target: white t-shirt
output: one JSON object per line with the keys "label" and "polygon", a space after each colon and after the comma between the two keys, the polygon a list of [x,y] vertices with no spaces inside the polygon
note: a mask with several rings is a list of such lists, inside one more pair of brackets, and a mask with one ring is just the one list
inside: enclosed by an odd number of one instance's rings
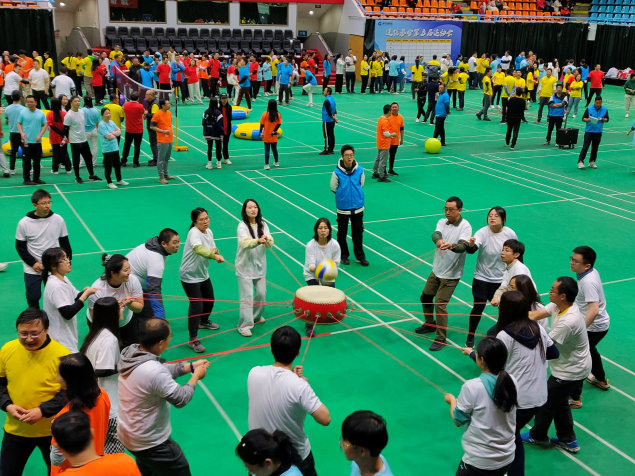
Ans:
{"label": "white t-shirt", "polygon": [[20,85],[21,76],[11,70],[5,77],[5,85],[3,94],[10,97],[13,91],[19,91]]}
{"label": "white t-shirt", "polygon": [[591,360],[586,325],[577,305],[573,304],[560,316],[558,306],[550,302],[544,309],[550,313],[552,318],[551,323],[552,328],[549,336],[556,344],[560,353],[559,358],[551,361],[551,374],[557,378],[570,381],[586,379],[591,370]]}
{"label": "white t-shirt", "polygon": [[192,227],[188,233],[184,248],[183,255],[179,271],[181,281],[187,283],[197,283],[205,281],[209,278],[209,259],[195,253],[194,246],[201,245],[207,249],[216,248],[212,232],[209,227],[204,235],[197,227]]}
{"label": "white t-shirt", "polygon": [[64,117],[64,126],[70,126],[69,135],[69,141],[71,144],[75,143],[79,143],[86,142],[87,140],[85,132],[85,117],[84,112],[80,109],[76,112],[72,110],[67,111]]}
{"label": "white t-shirt", "polygon": [[[339,268],[341,260],[341,250],[337,240],[333,239],[329,240],[325,246],[321,246],[318,242],[313,239],[306,245],[305,256],[305,260],[303,276],[306,281],[313,279],[316,279],[315,272],[308,269],[312,265],[316,267],[320,262],[326,259],[332,259]],[[331,281],[324,279],[322,283],[330,283]]]}
{"label": "white t-shirt", "polygon": [[[110,330],[103,328],[91,343],[86,351],[86,356],[91,362],[95,370],[111,370],[116,368],[119,362],[120,358],[119,344],[117,339]],[[118,374],[116,373],[106,377],[98,377],[98,385],[105,390],[110,400],[111,405],[109,419],[117,418],[118,410]]]}
{"label": "white t-shirt", "polygon": [[516,276],[523,275],[528,276],[531,280],[533,284],[535,289],[537,289],[536,285],[527,266],[523,263],[516,259],[511,265],[505,267],[502,280],[501,286],[509,286],[510,280]]}
{"label": "white t-shirt", "polygon": [[309,384],[290,370],[272,366],[256,366],[250,372],[248,378],[249,413],[248,418],[249,430],[263,428],[269,432],[276,430],[284,431],[290,438],[303,460],[308,456],[311,449],[310,442],[304,431],[304,421],[307,414],[312,414],[323,405]]}
{"label": "white t-shirt", "polygon": [[[92,318],[90,312],[94,307],[95,302],[101,298],[108,297],[112,297],[118,300],[123,300],[127,297],[138,298],[143,296],[143,291],[139,280],[132,272],[129,276],[128,281],[123,283],[117,288],[112,286],[104,279],[99,278],[91,285],[98,290],[88,298],[86,314],[87,319],[92,322]],[[123,319],[118,323],[121,328],[129,323],[133,315],[133,311],[126,307],[123,313]]]}
{"label": "white t-shirt", "polygon": [[[433,262],[433,272],[438,278],[449,279],[459,279],[462,275],[466,257],[464,253],[456,253],[451,250],[444,250],[436,249]],[[466,219],[462,218],[453,224],[449,224],[447,220],[444,218],[438,221],[435,231],[440,232],[445,243],[457,244],[461,240],[468,242],[472,234],[472,227]]]}
{"label": "white t-shirt", "polygon": [[514,459],[515,441],[516,412],[514,407],[510,412],[504,412],[496,407],[493,400],[489,395],[480,377],[466,381],[463,385],[457,400],[457,407],[460,411],[471,414],[471,419],[464,432],[462,439],[462,445],[465,453],[462,460],[466,463],[481,469],[491,470],[501,468],[511,463]]}
{"label": "white t-shirt", "polygon": [[[47,218],[32,218],[35,216],[31,213],[19,221],[16,232],[16,240],[27,242],[27,252],[40,262],[43,252],[50,248],[59,247],[59,238],[68,236],[67,228],[63,219],[59,214],[51,213]],[[25,273],[34,275],[41,274],[34,271],[32,267],[23,262],[23,268]]]}
{"label": "white t-shirt", "polygon": [[474,236],[476,240],[474,245],[478,246],[478,252],[474,276],[475,279],[491,283],[500,283],[506,267],[504,262],[501,259],[501,253],[504,242],[510,239],[517,239],[516,233],[510,228],[504,226],[499,233],[492,232],[489,226],[485,226],[476,232]]}
{"label": "white t-shirt", "polygon": [[55,96],[58,97],[62,94],[67,96],[70,100],[72,94],[71,93],[72,90],[75,89],[75,84],[73,80],[69,77],[65,75],[59,75],[52,79],[51,85],[55,90]]}
{"label": "white t-shirt", "polygon": [[602,332],[609,329],[610,319],[606,309],[606,301],[600,276],[596,269],[592,268],[583,278],[578,281],[578,294],[575,301],[583,318],[585,317],[588,311],[588,303],[597,302],[599,307],[599,311],[593,322],[587,329],[590,332]]}
{"label": "white t-shirt", "polygon": [[131,267],[131,274],[134,274],[138,279],[141,285],[142,289],[146,289],[146,280],[148,276],[159,278],[162,278],[167,257],[159,253],[147,249],[145,243],[135,248],[126,255],[127,258]]}
{"label": "white t-shirt", "polygon": [[476,58],[472,56],[468,60],[468,68],[469,72],[476,72]]}
{"label": "white t-shirt", "polygon": [[508,355],[505,370],[514,377],[517,383],[518,403],[518,408],[534,408],[543,405],[547,400],[547,370],[546,349],[554,343],[542,327],[538,325],[545,355],[541,350],[539,343],[532,349],[522,344],[504,331],[499,332],[496,337],[504,343],[508,351]]}
{"label": "white t-shirt", "polygon": [[40,68],[39,70],[32,69],[29,74],[29,79],[32,90],[42,91],[46,89],[46,82],[49,77],[48,73],[44,69]]}
{"label": "white t-shirt", "polygon": [[[245,223],[241,221],[238,225],[237,230],[237,237],[238,243],[235,262],[236,270],[236,276],[246,279],[252,279],[265,278],[267,269],[266,256],[266,251],[265,246],[260,244],[253,248],[244,248],[239,244],[244,238],[254,239],[250,233]],[[269,228],[266,223],[263,223],[263,234],[270,236]],[[258,236],[257,229],[257,225],[251,225],[256,240]]]}
{"label": "white t-shirt", "polygon": [[43,299],[43,309],[49,317],[49,336],[63,345],[72,353],[78,353],[78,332],[76,315],[69,320],[65,319],[59,312],[59,308],[74,304],[78,291],[65,275],[64,282],[53,276],[49,276],[44,292]]}
{"label": "white t-shirt", "polygon": [[345,59],[346,67],[346,72],[355,72],[355,62],[357,61],[356,56],[352,55],[351,56],[347,56]]}

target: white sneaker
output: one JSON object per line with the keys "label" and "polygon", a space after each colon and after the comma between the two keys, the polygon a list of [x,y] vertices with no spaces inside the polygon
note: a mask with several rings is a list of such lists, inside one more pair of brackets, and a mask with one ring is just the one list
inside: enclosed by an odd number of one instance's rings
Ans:
{"label": "white sneaker", "polygon": [[629,116],[629,115],[627,112],[625,115],[625,118],[628,118]]}
{"label": "white sneaker", "polygon": [[222,167],[221,163],[222,162],[218,161],[217,162],[216,168],[219,169],[223,168]]}
{"label": "white sneaker", "polygon": [[419,118],[416,118],[415,123],[419,123],[420,122]]}
{"label": "white sneaker", "polygon": [[111,183],[109,183],[108,182],[107,187],[111,189],[116,189],[118,188],[115,184]]}
{"label": "white sneaker", "polygon": [[308,107],[313,107],[313,105],[314,104],[310,103],[309,102]]}
{"label": "white sneaker", "polygon": [[275,161],[274,164],[275,167],[279,167],[279,162],[277,161]]}
{"label": "white sneaker", "polygon": [[16,173],[14,169],[11,169],[9,172],[10,175],[15,175],[15,173]]}
{"label": "white sneaker", "polygon": [[576,115],[572,115],[572,118],[576,118]]}
{"label": "white sneaker", "polygon": [[4,271],[8,267],[8,263],[0,263],[0,272]]}
{"label": "white sneaker", "polygon": [[595,162],[589,162],[589,168],[596,169],[597,169],[597,164],[596,166]]}
{"label": "white sneaker", "polygon": [[264,170],[270,170],[270,167],[267,163],[264,167]]}
{"label": "white sneaker", "polygon": [[251,337],[252,335],[252,333],[250,329],[239,329],[238,331],[242,336],[247,337]]}
{"label": "white sneaker", "polygon": [[208,161],[207,166],[206,164],[206,169],[213,169],[213,166],[211,161]]}
{"label": "white sneaker", "polygon": [[116,182],[117,185],[125,186],[129,185],[129,183],[123,180],[121,180]]}
{"label": "white sneaker", "polygon": [[223,160],[223,162],[222,163],[227,165],[231,165],[233,163],[229,160]]}
{"label": "white sneaker", "polygon": [[584,169],[586,168],[583,162],[578,162],[578,168],[580,169]]}
{"label": "white sneaker", "polygon": [[56,171],[51,170],[51,173],[55,175],[58,175],[59,173],[60,172]]}

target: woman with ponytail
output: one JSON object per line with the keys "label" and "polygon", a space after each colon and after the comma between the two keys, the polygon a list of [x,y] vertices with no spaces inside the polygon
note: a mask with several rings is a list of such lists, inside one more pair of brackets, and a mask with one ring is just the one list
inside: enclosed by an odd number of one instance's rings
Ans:
{"label": "woman with ponytail", "polygon": [[236,455],[240,458],[250,474],[254,476],[303,476],[297,465],[301,464],[301,459],[291,440],[284,432],[277,430],[270,434],[265,429],[255,429],[248,432],[242,439],[236,449]]}
{"label": "woman with ponytail", "polygon": [[222,264],[224,260],[215,244],[213,234],[210,228],[210,217],[204,208],[198,207],[191,212],[191,223],[184,248],[184,252],[179,272],[181,283],[185,292],[189,299],[188,320],[188,327],[190,340],[188,345],[194,352],[201,353],[205,351],[205,347],[201,344],[197,337],[199,329],[218,330],[220,326],[210,321],[209,318],[214,306],[214,292],[209,273],[209,261],[213,260]]}
{"label": "woman with ponytail", "polygon": [[50,325],[49,330],[50,337],[66,347],[72,353],[76,353],[78,349],[78,333],[76,316],[83,307],[85,302],[97,289],[88,286],[79,292],[66,276],[72,269],[71,263],[64,249],[57,247],[46,249],[42,256],[43,278],[45,285],[43,300],[43,308],[49,318]]}
{"label": "woman with ponytail", "polygon": [[514,434],[516,425],[517,389],[515,381],[504,369],[508,356],[507,348],[504,343],[494,337],[487,337],[480,341],[474,354],[477,365],[481,368],[482,374],[477,378],[469,380],[463,384],[458,399],[451,394],[445,394],[445,400],[450,406],[451,417],[457,427],[468,424],[462,439],[462,445],[465,453],[456,473],[457,476],[504,476],[514,459]]}
{"label": "woman with ponytail", "polygon": [[86,316],[89,323],[93,322],[94,308],[98,299],[109,297],[116,299],[120,309],[119,320],[119,332],[122,348],[139,342],[138,325],[135,315],[143,309],[144,302],[142,287],[137,277],[131,273],[131,268],[127,259],[124,255],[118,254],[109,255],[105,252],[100,258],[105,271],[93,284],[97,292],[89,299]]}

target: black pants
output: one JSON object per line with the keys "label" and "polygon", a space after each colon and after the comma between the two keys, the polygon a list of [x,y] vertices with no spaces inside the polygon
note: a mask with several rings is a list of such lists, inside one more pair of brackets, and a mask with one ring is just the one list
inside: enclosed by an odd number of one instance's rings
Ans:
{"label": "black pants", "polygon": [[77,71],[69,70],[69,74],[68,75],[73,81],[75,85],[75,91],[76,89],[75,95],[82,97],[82,90],[83,78],[79,77],[76,72]]}
{"label": "black pants", "polygon": [[323,122],[323,128],[324,146],[324,150],[330,152],[334,152],[335,140],[334,131],[335,121],[331,122]]}
{"label": "black pants", "polygon": [[509,465],[499,469],[491,470],[481,469],[461,461],[457,470],[456,476],[504,476],[506,473]]}
{"label": "black pants", "polygon": [[348,259],[350,255],[347,239],[349,220],[351,224],[351,232],[353,244],[353,251],[356,259],[360,260],[365,259],[365,254],[363,248],[363,233],[364,229],[363,222],[363,212],[355,214],[352,210],[350,215],[337,213],[337,224],[338,222],[337,239],[341,249],[341,259]]}
{"label": "black pants", "polygon": [[203,97],[205,98],[209,98],[210,96],[210,84],[209,79],[199,79],[200,86],[203,92]]}
{"label": "black pants", "polygon": [[129,451],[135,458],[138,467],[142,476],[191,476],[189,464],[181,448],[171,437],[166,441],[154,447],[141,451]]}
{"label": "black pants", "polygon": [[130,152],[130,147],[134,141],[134,147],[133,164],[139,164],[140,150],[143,137],[143,133],[136,133],[126,132],[125,137],[124,146],[121,161],[122,163],[126,163]]}
{"label": "black pants", "polygon": [[186,82],[185,80],[180,82],[180,86],[181,96],[183,100],[185,100],[190,99],[189,92],[187,84],[187,80]]}
{"label": "black pants", "polygon": [[52,148],[52,169],[55,173],[59,171],[60,164],[66,171],[70,171],[72,167],[68,154],[68,144],[64,144],[64,147],[59,144],[51,144]]}
{"label": "black pants", "polygon": [[266,93],[270,93],[271,91],[272,84],[273,80],[271,79],[267,80],[265,80],[264,92]]}
{"label": "black pants", "polygon": [[441,117],[437,116],[435,119],[435,127],[433,135],[433,139],[434,138],[440,137],[441,144],[445,146],[445,130],[444,126],[446,118],[447,117]]}
{"label": "black pants", "polygon": [[[426,102],[426,98],[425,96],[422,98],[417,99],[417,106],[418,110],[417,115],[417,119],[419,119],[422,115],[425,119],[425,112],[424,109]],[[423,122],[426,122],[424,118]]]}
{"label": "black pants", "polygon": [[[608,330],[600,332],[593,332],[587,331],[588,338],[592,363],[592,368],[591,372],[595,378],[603,382],[606,381],[606,375],[603,366],[601,356],[597,349],[597,346],[601,340],[605,337],[608,332]],[[575,400],[580,400],[583,386],[583,381],[579,381],[579,383],[571,392],[570,397]]]}
{"label": "black pants", "polygon": [[278,100],[279,104],[282,104],[283,100],[283,96],[284,94],[284,99],[287,105],[290,101],[290,92],[289,85],[287,84],[280,84],[279,87],[279,95]]}
{"label": "black pants", "polygon": [[227,134],[222,136],[222,155],[224,160],[229,160],[228,144],[230,139],[231,134]]}
{"label": "black pants", "polygon": [[585,80],[584,82],[583,84],[583,88],[585,100],[588,100],[588,94],[589,96],[588,88],[588,84]]}
{"label": "black pants", "polygon": [[375,92],[376,85],[375,87],[376,82],[376,78],[375,76],[371,76],[370,79],[369,90],[370,88],[370,94],[375,94],[376,90]]}
{"label": "black pants", "polygon": [[595,162],[597,158],[597,155],[602,136],[602,133],[591,133],[585,132],[584,137],[584,141],[583,146],[580,152],[578,162],[582,162],[585,160],[589,147],[591,147],[591,151],[590,158],[589,162]]}
{"label": "black pants", "polygon": [[50,469],[51,465],[50,458],[50,454],[51,436],[30,438],[10,434],[5,431],[0,452],[2,456],[0,459],[0,474],[8,476],[21,476],[29,458],[34,450],[38,448],[42,454],[45,463],[47,467],[47,474],[50,474]]}
{"label": "black pants", "polygon": [[522,409],[516,408],[516,420],[515,441],[516,445],[514,461],[512,463],[509,467],[508,472],[508,476],[524,476],[525,454],[523,443],[520,434],[525,425],[530,422],[539,409],[539,407],[532,408],[528,408]]}
{"label": "black pants", "polygon": [[218,82],[219,78],[211,78],[210,76],[209,83],[209,90],[210,96],[208,97],[213,97],[218,96],[219,91],[218,90]]}
{"label": "black pants", "polygon": [[457,107],[457,89],[448,89],[447,91],[449,94],[451,100],[452,98],[452,107],[455,108]]}
{"label": "black pants", "polygon": [[275,163],[278,163],[278,159],[277,142],[266,142],[264,143],[265,149],[265,164],[268,165],[270,156],[270,150],[273,155]]}
{"label": "black pants", "polygon": [[156,131],[151,129],[148,126],[146,129],[148,133],[148,140],[150,144],[150,147],[152,151],[153,161],[157,161],[158,156],[157,135]]}
{"label": "black pants", "polygon": [[435,116],[436,100],[429,100],[427,110],[424,116],[423,122],[427,122],[429,116],[430,120],[430,124],[434,123]]}
{"label": "black pants", "polygon": [[535,88],[529,91],[530,95],[530,99],[532,103],[536,103],[536,99],[537,89]]}
{"label": "black pants", "polygon": [[[415,99],[415,96],[419,88],[419,85],[422,83],[418,81],[411,81],[411,89],[412,99]],[[425,99],[424,102],[425,104]]]}
{"label": "black pants", "polygon": [[84,158],[85,165],[89,173],[89,177],[94,175],[93,167],[92,154],[88,142],[83,142],[81,143],[71,143],[70,145],[74,170],[76,178],[80,178],[80,166],[80,158]]}
{"label": "black pants", "polygon": [[393,169],[394,171],[394,165],[396,154],[398,149],[398,145],[391,145],[389,151],[389,166],[388,170],[392,171]]}
{"label": "black pants", "polygon": [[503,97],[502,100],[502,106],[501,111],[502,115],[501,120],[502,122],[506,122],[507,118],[507,108],[509,100],[509,98],[507,97]]}
{"label": "black pants", "polygon": [[217,161],[220,162],[222,159],[222,143],[221,139],[206,139],[207,143],[207,154],[208,162],[211,163],[213,154],[214,145],[216,146],[216,150],[215,155]]}
{"label": "black pants", "polygon": [[510,144],[510,138],[511,140],[511,148],[515,147],[518,138],[519,130],[521,123],[521,119],[513,119],[507,118],[507,125],[506,140],[505,138],[506,144]]}
{"label": "black pants", "polygon": [[323,88],[323,92],[329,85],[330,79],[330,75],[326,76],[323,76],[322,84]]}
{"label": "black pants", "polygon": [[576,440],[571,409],[568,402],[569,396],[574,389],[578,387],[582,380],[568,381],[559,379],[551,375],[548,379],[548,398],[546,403],[537,411],[535,418],[535,425],[530,431],[531,437],[536,440],[543,441],[548,440],[548,430],[553,420],[555,426],[557,437],[563,442],[569,443]]}
{"label": "black pants", "polygon": [[26,292],[26,298],[28,305],[28,307],[39,308],[39,302],[41,298],[42,292],[42,276],[39,274],[35,275],[35,274],[24,273],[24,277]]}
{"label": "black pants", "polygon": [[298,465],[298,469],[299,469],[303,476],[317,476],[317,473],[315,469],[315,464],[314,457],[311,451],[308,456]]}
{"label": "black pants", "polygon": [[465,91],[457,90],[458,97],[459,103],[459,108],[462,109],[464,108],[465,102]]}
{"label": "black pants", "polygon": [[356,80],[355,72],[346,72],[346,88],[347,92],[352,93],[354,93],[355,82]]}
{"label": "black pants", "polygon": [[252,80],[251,83],[251,98],[256,99],[260,90],[261,82],[256,80]]}
{"label": "black pants", "polygon": [[[14,133],[10,133],[9,138],[11,147],[10,158],[10,169],[15,170],[18,149],[22,146],[21,134],[18,132]],[[14,102],[9,102],[10,106]]]}
{"label": "black pants", "polygon": [[139,343],[139,327],[137,315],[133,313],[130,321],[124,326],[120,327],[120,337],[123,348],[135,343]]}
{"label": "black pants", "polygon": [[40,163],[42,155],[42,143],[30,143],[25,147],[23,144],[23,152],[22,156],[23,168],[23,179],[27,181],[31,180],[31,168],[33,171],[33,181],[39,180],[40,176]]}
{"label": "black pants", "polygon": [[495,101],[496,105],[499,105],[501,97],[502,91],[502,85],[494,85],[493,88],[492,105],[493,105]]}
{"label": "black pants", "polygon": [[[551,141],[553,129],[559,130],[562,126],[563,121],[563,117],[558,117],[548,116],[548,127],[546,139],[547,142]],[[585,151],[583,147],[583,150],[586,156],[586,149]]]}
{"label": "black pants", "polygon": [[539,107],[537,117],[537,121],[540,122],[542,118],[542,112],[544,107],[547,106],[548,108],[549,97],[544,97],[540,96],[539,101]]}
{"label": "black pants", "polygon": [[104,100],[105,96],[105,88],[102,84],[102,86],[93,86],[95,93],[96,106],[97,105],[99,104]]}
{"label": "black pants", "polygon": [[170,83],[159,83],[159,89],[162,90],[167,90],[167,91],[171,90],[171,86]]}
{"label": "black pants", "polygon": [[184,290],[189,299],[188,320],[188,328],[190,339],[195,339],[198,334],[199,323],[205,323],[209,321],[209,317],[214,307],[214,293],[212,284],[209,277],[207,280],[196,283],[186,283],[181,281]]}
{"label": "black pants", "polygon": [[501,283],[491,283],[474,278],[472,285],[472,293],[474,301],[473,307],[470,313],[469,324],[469,333],[473,335],[476,331],[486,305],[485,303],[493,298],[496,291],[500,286]]}
{"label": "black pants", "polygon": [[115,151],[111,152],[107,152],[103,153],[104,158],[103,162],[104,164],[104,173],[108,184],[112,183],[111,177],[111,173],[114,167],[115,175],[116,179],[118,182],[122,180],[121,171],[121,166],[119,154],[119,151]]}
{"label": "black pants", "polygon": [[36,100],[38,109],[41,109],[41,105],[44,105],[44,109],[50,109],[47,93],[45,90],[33,90],[32,88],[32,93]]}
{"label": "black pants", "polygon": [[361,89],[361,93],[363,94],[365,93],[368,86],[368,83],[369,75],[363,75],[362,77],[361,75],[361,80],[362,84]]}
{"label": "black pants", "polygon": [[592,101],[595,94],[596,97],[600,97],[602,92],[602,88],[590,88],[590,91],[587,98],[586,106],[587,108]]}
{"label": "black pants", "polygon": [[344,75],[342,74],[336,74],[335,91],[337,93],[341,93],[342,91],[343,81]]}
{"label": "black pants", "polygon": [[[387,88],[388,92],[397,92],[397,76],[393,76],[389,75],[388,77],[388,81]],[[348,72],[347,74],[347,90],[348,88]]]}

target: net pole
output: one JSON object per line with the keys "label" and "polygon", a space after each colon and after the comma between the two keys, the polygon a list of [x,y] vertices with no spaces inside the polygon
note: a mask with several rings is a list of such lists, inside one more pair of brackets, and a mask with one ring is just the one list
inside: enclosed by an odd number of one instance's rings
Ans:
{"label": "net pole", "polygon": [[175,129],[173,149],[176,152],[181,152],[188,151],[188,146],[178,146],[178,114],[179,92],[178,86],[175,90]]}

